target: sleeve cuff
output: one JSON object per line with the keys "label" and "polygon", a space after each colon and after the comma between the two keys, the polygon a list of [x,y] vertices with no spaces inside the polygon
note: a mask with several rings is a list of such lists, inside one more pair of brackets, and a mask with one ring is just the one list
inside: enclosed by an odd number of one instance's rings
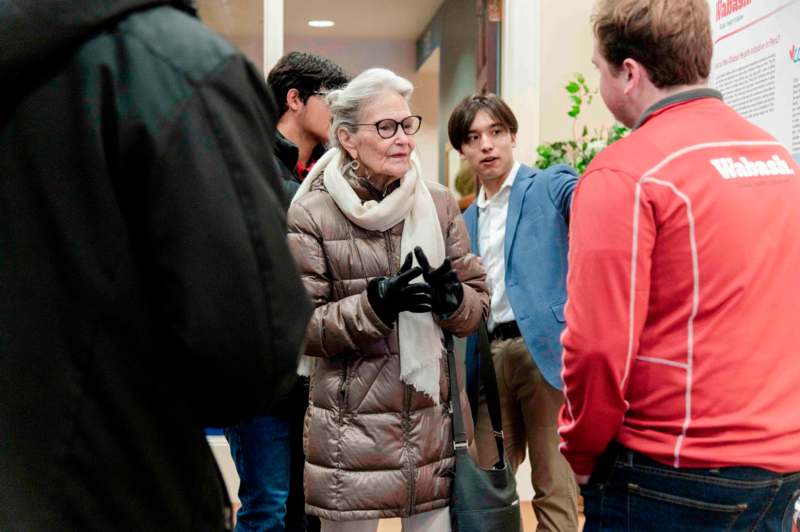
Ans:
{"label": "sleeve cuff", "polygon": [[361,305],[364,313],[375,326],[384,336],[388,336],[393,330],[393,326],[385,324],[374,310],[369,301],[366,289],[361,294]]}
{"label": "sleeve cuff", "polygon": [[472,288],[462,282],[462,287],[464,292],[462,299],[458,307],[453,311],[445,315],[435,315],[435,320],[441,328],[448,329],[448,325],[458,321],[465,314],[467,307],[468,291]]}

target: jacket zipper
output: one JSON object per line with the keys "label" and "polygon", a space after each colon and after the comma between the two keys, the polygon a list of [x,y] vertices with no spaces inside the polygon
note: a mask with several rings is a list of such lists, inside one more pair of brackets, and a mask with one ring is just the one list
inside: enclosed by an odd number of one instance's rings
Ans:
{"label": "jacket zipper", "polygon": [[350,357],[347,355],[345,365],[342,372],[342,379],[339,388],[339,425],[343,424],[347,401],[347,390],[349,375]]}
{"label": "jacket zipper", "polygon": [[[392,238],[389,229],[383,233],[386,244],[387,249],[388,263],[389,270],[388,275],[393,275],[394,273],[395,267],[393,259],[394,252]],[[400,262],[402,263],[402,259]]]}
{"label": "jacket zipper", "polygon": [[[403,444],[406,450],[406,460],[405,467],[407,482],[408,505],[406,509],[406,515],[411,515],[416,504],[415,469],[413,450],[409,443],[410,442],[411,422],[410,416],[411,402],[411,391],[409,385],[404,385],[404,392],[403,419],[402,423],[404,443]],[[391,232],[388,230],[384,232],[384,237],[386,244],[388,260],[389,275],[393,274],[396,268],[394,260],[394,247]],[[402,263],[402,256],[399,262]],[[398,346],[400,340],[398,336]]]}
{"label": "jacket zipper", "polygon": [[407,460],[406,467],[409,490],[407,515],[411,515],[416,504],[415,471],[415,459],[412,447],[409,443],[410,439],[411,422],[410,418],[411,400],[411,393],[410,386],[406,384],[404,387],[404,410],[403,414],[404,424],[404,443],[407,449]]}

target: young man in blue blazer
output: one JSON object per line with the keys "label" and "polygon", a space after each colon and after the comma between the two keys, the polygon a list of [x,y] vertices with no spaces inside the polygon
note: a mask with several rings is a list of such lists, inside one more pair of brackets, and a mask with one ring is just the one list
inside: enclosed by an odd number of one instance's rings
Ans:
{"label": "young man in blue blazer", "polygon": [[[472,252],[480,256],[492,291],[491,307],[487,323],[501,406],[506,455],[515,472],[529,450],[535,494],[533,504],[539,530],[566,531],[577,530],[577,490],[570,467],[559,451],[557,421],[563,398],[561,391],[561,352],[560,335],[564,327],[565,282],[567,269],[568,225],[572,194],[578,178],[571,168],[561,165],[542,170],[533,169],[516,161],[513,154],[518,124],[513,112],[503,100],[491,94],[469,96],[460,102],[451,115],[448,128],[450,141],[477,176],[481,187],[475,202],[466,211],[464,217],[471,238]],[[485,403],[479,400],[479,359],[474,336],[467,344],[468,389],[473,412],[477,412],[476,431],[481,464],[488,468],[497,461],[497,452]]]}

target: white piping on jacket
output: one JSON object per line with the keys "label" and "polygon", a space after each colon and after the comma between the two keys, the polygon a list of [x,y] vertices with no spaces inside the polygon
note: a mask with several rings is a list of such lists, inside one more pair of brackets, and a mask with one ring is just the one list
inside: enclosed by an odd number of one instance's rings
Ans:
{"label": "white piping on jacket", "polygon": [[694,320],[697,314],[699,305],[699,272],[698,253],[696,239],[696,229],[691,200],[687,195],[682,192],[671,182],[649,177],[643,177],[639,183],[650,183],[667,187],[686,204],[686,210],[689,227],[690,250],[691,254],[693,283],[692,298],[692,308],[687,325],[687,352],[686,369],[685,415],[680,436],[676,441],[674,452],[674,467],[678,469],[680,462],[680,451],[691,421],[693,370],[694,342]]}
{"label": "white piping on jacket", "polygon": [[[685,147],[670,154],[653,167],[645,172],[636,184],[633,215],[631,267],[631,281],[629,315],[629,339],[625,370],[619,387],[622,394],[629,377],[631,360],[633,355],[636,273],[636,261],[638,253],[638,238],[641,192],[643,183],[651,183],[667,187],[686,204],[689,225],[693,275],[693,294],[692,309],[687,325],[687,360],[686,364],[648,357],[636,357],[643,361],[679,367],[686,370],[685,415],[681,433],[676,442],[674,452],[674,467],[678,469],[680,462],[680,451],[691,421],[691,411],[694,345],[694,322],[699,306],[699,266],[695,224],[691,201],[688,196],[679,190],[673,183],[652,177],[657,172],[672,161],[688,153],[704,149],[743,146],[774,146],[785,147],[778,141],[757,141],[733,141],[702,143]],[[568,396],[566,382],[564,382],[564,395],[572,422],[558,429],[559,434],[573,426],[576,422]],[[564,353],[562,348],[562,381]],[[568,330],[566,326],[561,336]],[[565,447],[563,442],[559,448]]]}
{"label": "white piping on jacket", "polygon": [[660,358],[641,356],[637,356],[636,359],[645,362],[647,362],[675,367],[683,369],[687,369],[688,367],[687,363],[682,363]]}

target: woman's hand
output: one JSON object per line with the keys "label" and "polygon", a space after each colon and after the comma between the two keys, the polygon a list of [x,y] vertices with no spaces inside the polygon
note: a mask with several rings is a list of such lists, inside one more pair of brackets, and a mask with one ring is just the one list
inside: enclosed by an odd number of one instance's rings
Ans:
{"label": "woman's hand", "polygon": [[432,289],[432,311],[437,315],[445,318],[457,310],[463,299],[463,287],[452,267],[451,261],[447,257],[439,268],[432,270],[427,258],[423,251],[420,247],[415,247],[414,252],[421,269],[423,277]]}
{"label": "woman's hand", "polygon": [[382,277],[374,279],[367,286],[367,296],[370,304],[380,319],[387,324],[393,323],[401,312],[405,311],[417,313],[431,312],[432,308],[432,287],[427,283],[410,283],[413,279],[419,276],[423,271],[419,266],[412,268],[412,256],[409,252],[399,272],[391,277]]}

